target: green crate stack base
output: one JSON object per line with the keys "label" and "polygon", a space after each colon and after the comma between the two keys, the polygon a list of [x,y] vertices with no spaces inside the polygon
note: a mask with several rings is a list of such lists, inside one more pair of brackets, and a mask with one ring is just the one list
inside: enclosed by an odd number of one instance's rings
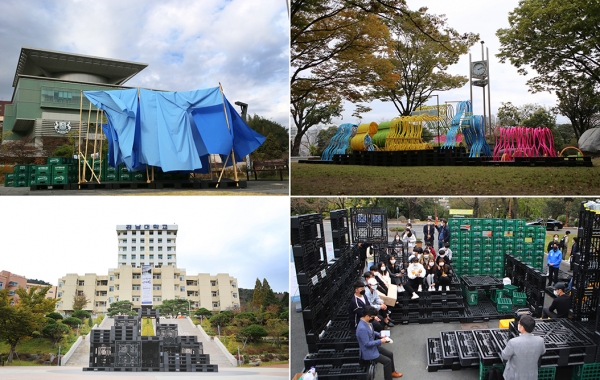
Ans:
{"label": "green crate stack base", "polygon": [[508,297],[513,297],[513,293],[517,291],[518,291],[518,287],[514,285],[510,284],[506,284],[508,285],[504,285],[504,289]]}
{"label": "green crate stack base", "polygon": [[514,291],[512,294],[512,299],[513,305],[526,305],[527,301],[527,297],[526,293],[522,292],[518,292]]}
{"label": "green crate stack base", "polygon": [[538,370],[538,380],[555,380],[556,374],[556,368],[558,367],[539,367]]}
{"label": "green crate stack base", "polygon": [[600,363],[588,363],[590,364],[585,364],[573,367],[572,380],[595,380],[600,379]]}
{"label": "green crate stack base", "polygon": [[491,368],[494,367],[496,367],[504,371],[504,366],[500,364],[498,364],[490,366],[485,366],[484,367],[483,362],[480,361],[479,364],[479,380],[484,380],[486,371]]}
{"label": "green crate stack base", "polygon": [[462,289],[464,298],[469,305],[477,305],[478,303],[478,290],[469,291],[463,284]]}
{"label": "green crate stack base", "polygon": [[50,165],[36,165],[35,168],[35,172],[36,176],[41,175],[45,175],[50,176],[52,173],[52,166]]}
{"label": "green crate stack base", "polygon": [[33,183],[30,184],[32,185],[48,185],[52,184],[52,178],[51,174],[40,174],[35,176],[35,182]]}
{"label": "green crate stack base", "polygon": [[4,186],[7,187],[14,187],[14,178],[12,178],[10,179],[5,176]]}

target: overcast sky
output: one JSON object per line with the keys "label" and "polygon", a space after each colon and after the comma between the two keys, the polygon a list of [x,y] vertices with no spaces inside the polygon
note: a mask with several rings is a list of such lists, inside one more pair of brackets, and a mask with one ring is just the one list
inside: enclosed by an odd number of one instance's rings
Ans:
{"label": "overcast sky", "polygon": [[257,114],[288,127],[289,101],[289,24],[285,0],[207,0],[197,1],[175,0],[112,0],[92,1],[70,0],[1,0],[0,6],[0,100],[11,100],[13,91],[12,84],[20,52],[23,46],[146,63],[149,66],[125,85],[173,91],[184,91],[217,86],[221,82],[229,102],[242,101],[249,104],[249,115]]}
{"label": "overcast sky", "polygon": [[[501,64],[495,56],[499,51],[500,45],[495,33],[499,28],[508,28],[508,14],[518,6],[519,0],[486,1],[464,0],[457,2],[445,0],[406,0],[409,8],[415,10],[422,6],[429,7],[429,13],[447,16],[447,24],[461,33],[471,32],[480,34],[480,39],[485,42],[484,47],[489,49],[490,69],[491,111],[495,116],[502,102],[511,102],[518,107],[527,103],[535,103],[548,107],[553,107],[557,104],[555,95],[550,93],[529,94],[526,82],[530,77],[519,76],[516,68],[509,63]],[[373,110],[363,116],[362,123],[374,121],[378,123],[390,120],[398,115],[397,111],[392,102],[382,102],[376,101],[369,105]],[[470,95],[469,82],[461,88],[445,92],[435,92],[439,97],[440,105],[447,101],[455,101],[468,100]],[[449,74],[469,76],[469,55],[462,56],[459,62],[448,69]],[[473,100],[474,114],[483,115],[482,89],[478,87],[473,87]],[[358,120],[351,116],[355,106],[346,102],[343,119],[335,120],[333,124],[337,125],[349,122],[356,123]],[[476,43],[470,50],[473,61],[481,60],[481,43]],[[568,119],[561,116],[557,117],[557,123],[569,123]],[[435,105],[437,99],[433,96],[427,105]]]}
{"label": "overcast sky", "polygon": [[288,291],[289,245],[289,197],[99,197],[32,197],[0,197],[0,209],[2,213],[0,220],[0,268],[32,279],[39,279],[57,285],[58,279],[68,273],[108,275],[108,269],[117,267],[118,249],[117,225],[132,224],[177,224],[177,265],[189,274],[208,273],[227,273],[239,280],[239,287],[253,289],[257,278],[266,278],[274,292]]}

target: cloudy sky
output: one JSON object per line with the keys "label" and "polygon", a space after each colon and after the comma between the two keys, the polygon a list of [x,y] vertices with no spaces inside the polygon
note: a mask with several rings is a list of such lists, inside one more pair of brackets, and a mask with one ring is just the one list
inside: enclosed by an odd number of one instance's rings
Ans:
{"label": "cloudy sky", "polygon": [[[548,93],[529,94],[526,82],[529,78],[519,75],[516,68],[509,63],[501,64],[495,56],[499,51],[500,45],[495,33],[499,28],[508,28],[508,14],[518,6],[518,0],[487,1],[465,0],[458,2],[443,0],[406,0],[409,7],[415,10],[422,6],[428,7],[430,13],[447,16],[447,24],[461,33],[469,32],[478,33],[485,46],[489,51],[490,60],[491,112],[495,115],[502,102],[510,102],[518,106],[528,103],[535,103],[548,107],[556,106],[556,98],[554,94]],[[377,122],[388,121],[398,114],[392,102],[377,102],[369,104],[373,109],[370,113],[364,114],[362,122]],[[450,91],[437,93],[441,105],[446,101],[457,101],[470,99],[468,82],[464,87]],[[469,57],[466,53],[457,64],[448,69],[449,74],[469,76]],[[483,115],[482,89],[474,86],[473,93],[474,114]],[[343,119],[335,120],[334,125],[349,122],[357,123],[356,119],[351,116],[354,108],[352,104],[346,103]],[[476,43],[471,49],[473,60],[481,60],[481,43]],[[557,123],[569,123],[568,119],[558,116]],[[428,105],[436,105],[436,97],[429,100]]]}
{"label": "cloudy sky", "polygon": [[257,278],[266,278],[273,291],[288,291],[289,245],[289,198],[283,197],[83,197],[0,197],[0,209],[2,213],[0,220],[0,268],[33,279],[40,279],[56,285],[59,278],[69,273],[84,273],[108,274],[108,269],[117,267],[118,254],[117,225],[132,224],[177,224],[179,228],[177,238],[177,264],[189,274],[206,273],[228,273],[238,279],[240,287],[253,289]]}
{"label": "cloudy sky", "polygon": [[146,63],[149,65],[126,85],[173,91],[184,91],[217,86],[220,81],[231,104],[238,100],[249,104],[249,114],[257,114],[288,127],[289,99],[289,24],[285,0],[207,0],[197,1],[175,0],[109,0],[95,1],[73,0],[1,0],[0,8],[0,100],[11,100],[13,90],[12,84],[20,51],[23,46]]}

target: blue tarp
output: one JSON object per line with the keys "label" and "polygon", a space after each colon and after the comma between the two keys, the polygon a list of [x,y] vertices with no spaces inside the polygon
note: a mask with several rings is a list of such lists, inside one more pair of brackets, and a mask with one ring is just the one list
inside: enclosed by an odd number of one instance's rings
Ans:
{"label": "blue tarp", "polygon": [[[208,154],[220,154],[224,161],[233,149],[236,161],[240,162],[264,142],[265,137],[252,130],[237,113],[233,107],[221,93],[219,87],[186,92],[162,92],[146,90],[140,90],[138,103],[137,89],[104,91],[84,91],[84,95],[89,99],[92,104],[106,113],[108,125],[103,125],[103,129],[108,139],[109,149],[108,163],[114,167],[123,162],[129,170],[139,170],[144,168],[146,164],[162,168],[163,171],[183,171],[208,172]],[[228,164],[233,164],[230,157]]]}

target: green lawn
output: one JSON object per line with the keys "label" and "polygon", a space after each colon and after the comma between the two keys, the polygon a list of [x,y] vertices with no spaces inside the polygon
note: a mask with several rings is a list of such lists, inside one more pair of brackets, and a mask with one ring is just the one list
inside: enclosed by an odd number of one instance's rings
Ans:
{"label": "green lawn", "polygon": [[600,158],[593,159],[594,167],[468,167],[458,166],[384,167],[370,166],[309,164],[291,163],[291,195],[367,195],[371,196],[386,195],[476,195],[597,195],[600,188]]}
{"label": "green lawn", "polygon": [[[52,343],[48,339],[40,338],[34,338],[18,344],[16,350],[17,354],[24,354],[51,353],[58,354],[58,344],[56,347],[52,347]],[[65,354],[76,340],[74,333],[72,336],[65,338],[61,344],[61,354]],[[4,342],[0,342],[0,354],[6,358],[10,350],[10,346]]]}

